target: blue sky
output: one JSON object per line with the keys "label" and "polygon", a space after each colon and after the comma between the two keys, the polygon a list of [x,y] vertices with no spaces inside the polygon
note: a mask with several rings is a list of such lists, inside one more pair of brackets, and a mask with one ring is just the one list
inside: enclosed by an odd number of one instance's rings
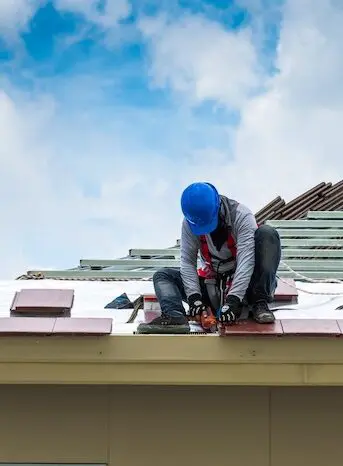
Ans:
{"label": "blue sky", "polygon": [[[339,87],[340,69],[337,64],[332,76],[314,66],[316,50],[328,61],[328,50],[313,48],[322,36],[328,38],[329,56],[342,62],[331,34],[338,34],[338,25],[333,31],[322,22],[338,16],[334,6],[327,7],[321,23],[311,0],[306,0],[307,10],[291,0],[239,0],[235,1],[165,0],[15,0],[0,7],[0,54],[1,78],[0,120],[2,129],[0,146],[2,190],[1,206],[5,226],[2,239],[7,250],[3,275],[15,275],[34,267],[65,268],[74,266],[80,258],[108,258],[124,255],[130,247],[169,246],[178,238],[181,219],[179,201],[181,191],[190,181],[210,180],[227,195],[238,198],[254,210],[277,195],[290,196],[304,190],[323,175],[336,176],[336,158],[319,170],[325,148],[311,136],[321,116],[316,114],[312,127],[303,111],[310,114],[319,96],[324,95],[322,108],[331,109],[333,102],[317,83],[320,76],[328,85]],[[286,145],[296,160],[308,168],[302,181],[290,183],[281,175],[271,182],[270,173],[280,165],[293,180],[295,172],[286,165]],[[294,140],[300,121],[309,126]],[[317,72],[317,81],[309,86],[308,73]],[[319,33],[307,40],[308,26]],[[307,147],[316,148],[316,155],[307,151]],[[324,140],[332,140],[330,129]]]}

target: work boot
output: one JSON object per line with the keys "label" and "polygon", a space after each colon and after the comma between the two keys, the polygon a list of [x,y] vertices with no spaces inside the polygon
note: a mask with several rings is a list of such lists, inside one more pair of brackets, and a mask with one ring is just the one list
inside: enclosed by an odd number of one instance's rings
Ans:
{"label": "work boot", "polygon": [[138,325],[137,332],[139,334],[186,334],[190,333],[190,327],[188,321],[185,315],[180,313],[177,317],[173,316],[163,315],[154,319],[148,323],[141,323]]}
{"label": "work boot", "polygon": [[252,310],[253,317],[255,321],[261,324],[272,323],[275,321],[275,317],[273,312],[270,310],[266,301],[259,301],[253,305]]}

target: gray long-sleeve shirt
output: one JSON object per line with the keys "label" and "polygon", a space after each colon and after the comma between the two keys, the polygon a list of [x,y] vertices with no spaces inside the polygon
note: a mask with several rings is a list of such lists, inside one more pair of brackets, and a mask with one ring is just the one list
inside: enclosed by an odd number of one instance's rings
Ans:
{"label": "gray long-sleeve shirt", "polygon": [[[236,260],[221,264],[221,260],[229,259],[232,255],[230,250],[225,242],[219,252],[216,248],[213,243],[210,235],[206,235],[206,238],[210,254],[216,256],[211,260],[215,269],[220,273],[235,269],[233,280],[229,293],[243,299],[249,285],[254,268],[255,262],[255,242],[254,237],[257,226],[256,220],[253,214],[246,206],[228,198],[221,196],[221,212],[228,226],[228,235],[231,228],[231,233],[235,241],[237,250]],[[201,294],[198,274],[197,271],[197,260],[200,249],[200,239],[192,233],[185,218],[182,225],[181,240],[181,274],[187,298],[192,294],[197,293]],[[204,257],[200,257],[204,262]]]}

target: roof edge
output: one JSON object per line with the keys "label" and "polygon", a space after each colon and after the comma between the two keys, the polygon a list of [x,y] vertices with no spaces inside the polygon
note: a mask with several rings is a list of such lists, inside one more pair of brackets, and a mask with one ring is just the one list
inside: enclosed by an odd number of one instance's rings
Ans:
{"label": "roof edge", "polygon": [[0,384],[119,384],[142,385],[205,385],[322,386],[343,385],[343,346],[340,338],[267,337],[236,338],[232,337],[202,336],[125,336],[114,335],[107,337],[86,337],[78,338],[60,337],[38,338],[0,338]]}

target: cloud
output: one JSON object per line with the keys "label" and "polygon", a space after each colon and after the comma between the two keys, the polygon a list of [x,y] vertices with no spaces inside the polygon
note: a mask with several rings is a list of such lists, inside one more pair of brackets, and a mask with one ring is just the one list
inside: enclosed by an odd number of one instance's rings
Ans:
{"label": "cloud", "polygon": [[0,0],[0,30],[3,36],[8,40],[18,40],[18,34],[26,29],[29,22],[36,11],[43,2],[40,0]]}
{"label": "cloud", "polygon": [[138,38],[137,30],[130,22],[126,21],[132,13],[132,6],[130,0],[54,0],[54,5],[57,10],[62,13],[70,13],[82,19],[84,22],[77,32],[72,33],[69,37],[63,37],[61,44],[62,48],[68,48],[68,46],[84,41],[97,40],[102,45],[113,51],[118,50],[125,44],[135,42]]}
{"label": "cloud", "polygon": [[155,18],[146,18],[140,21],[140,29],[149,42],[151,50],[151,59],[150,74],[154,85],[158,87],[169,87],[178,93],[182,93],[187,99],[196,104],[207,100],[220,102],[223,104],[237,109],[261,83],[261,72],[255,50],[252,42],[250,29],[231,31],[225,30],[224,25],[207,19],[199,15],[192,15],[188,14],[176,20],[169,20],[162,16]]}
{"label": "cloud", "polygon": [[[4,92],[0,91],[0,173],[1,177],[0,190],[0,206],[2,219],[1,240],[5,253],[3,267],[3,273],[12,274],[14,270],[18,271],[18,267],[23,265],[26,256],[25,251],[27,246],[25,239],[30,240],[33,232],[37,227],[37,235],[39,235],[40,211],[40,203],[46,199],[44,193],[49,196],[48,179],[45,175],[49,174],[46,164],[47,156],[41,152],[43,148],[36,139],[43,127],[44,115],[48,118],[50,111],[50,105],[42,102],[35,104],[23,101],[20,107]],[[37,110],[38,111],[34,119],[30,115]]]}
{"label": "cloud", "polygon": [[106,29],[115,27],[119,21],[126,18],[131,12],[131,6],[128,0],[107,0],[103,1],[97,0],[56,0],[55,4],[58,9],[80,14],[89,22]]}
{"label": "cloud", "polygon": [[[262,80],[255,61],[262,59],[254,51],[249,32],[238,34],[226,31],[221,26],[193,17],[170,25],[152,20],[142,27],[144,32],[153,39],[151,68],[153,77],[160,86],[170,86],[176,93],[184,92],[186,96],[191,95],[198,103],[211,97],[220,105],[239,108],[241,122],[234,133],[230,133],[230,147],[224,154],[215,148],[216,144],[199,154],[192,168],[192,179],[205,177],[219,186],[221,190],[256,209],[279,193],[289,199],[322,180],[334,181],[343,178],[343,162],[341,156],[340,128],[343,116],[342,97],[343,85],[341,79],[343,62],[339,46],[342,40],[343,22],[342,8],[332,2],[320,5],[312,0],[302,2],[287,0],[281,12],[283,17],[275,64],[279,73],[263,77],[264,92],[252,97],[248,92]],[[261,7],[260,2],[245,1],[243,6],[250,6],[256,14]],[[270,17],[270,12],[264,11],[265,16]],[[261,22],[259,14],[256,19]],[[236,53],[243,50],[247,53]]]}
{"label": "cloud", "polygon": [[[343,10],[332,2],[323,4],[308,0],[300,3],[294,0],[289,0],[285,5],[276,66],[281,71],[268,82],[268,90],[265,94],[249,101],[242,110],[242,121],[236,137],[236,170],[243,174],[243,184],[247,186],[246,201],[252,200],[254,182],[259,187],[256,191],[256,202],[267,200],[267,195],[279,193],[289,198],[322,180],[337,181],[343,178],[343,161],[341,156],[342,148],[340,130],[343,120],[343,105],[342,97],[343,85],[341,81],[343,62],[339,47],[343,37]],[[253,167],[253,172],[247,173],[249,165]]]}
{"label": "cloud", "polygon": [[[178,200],[174,193],[177,188],[177,168],[167,159],[141,148],[139,158],[128,151],[129,145],[124,142],[131,136],[109,131],[109,126],[97,129],[93,126],[94,119],[83,121],[82,116],[73,121],[72,127],[67,116],[59,113],[59,105],[49,96],[35,100],[30,95],[19,93],[10,87],[0,94],[0,207],[2,215],[1,241],[6,250],[2,257],[2,268],[0,276],[16,276],[31,268],[38,262],[48,268],[67,268],[76,264],[81,257],[115,257],[125,255],[132,246],[163,247],[175,242],[178,235]],[[85,191],[85,178],[99,187],[98,195],[89,197]],[[157,219],[163,219],[163,235]],[[169,216],[164,215],[167,204]]]}

